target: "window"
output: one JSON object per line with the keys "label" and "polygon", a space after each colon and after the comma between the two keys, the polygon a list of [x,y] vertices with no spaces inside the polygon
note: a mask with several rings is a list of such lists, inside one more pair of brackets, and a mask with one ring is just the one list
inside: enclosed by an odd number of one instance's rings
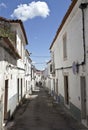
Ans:
{"label": "window", "polygon": [[63,57],[65,61],[67,58],[67,36],[66,33],[63,37]]}
{"label": "window", "polygon": [[50,64],[50,73],[52,73],[52,64]]}

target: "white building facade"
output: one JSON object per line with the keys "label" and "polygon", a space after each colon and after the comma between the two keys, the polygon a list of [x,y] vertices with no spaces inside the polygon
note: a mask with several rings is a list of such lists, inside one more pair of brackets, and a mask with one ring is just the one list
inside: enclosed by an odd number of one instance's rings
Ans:
{"label": "white building facade", "polygon": [[31,77],[31,73],[32,61],[30,58],[30,54],[26,48],[25,53],[25,95],[27,93],[31,93],[29,94],[33,93],[31,91],[31,81],[32,81]]}
{"label": "white building facade", "polygon": [[88,15],[88,0],[73,0],[66,14],[63,19],[61,24],[52,43],[50,47],[52,64],[53,68],[54,75],[52,84],[54,92],[54,95],[58,96],[58,101],[65,105],[68,109],[73,115],[76,119],[80,120],[81,122],[87,126],[88,122],[88,41]]}
{"label": "white building facade", "polygon": [[20,102],[24,96],[25,92],[24,93],[25,87],[24,83],[25,79],[25,67],[24,63],[25,53],[25,45],[27,44],[27,40],[24,28],[22,22],[19,20],[8,20],[4,18],[0,17],[0,68],[1,66],[0,73],[0,109],[0,130],[4,129],[3,128],[3,125],[13,114],[17,106]]}
{"label": "white building facade", "polygon": [[18,103],[21,101],[25,94],[25,47],[28,43],[26,35],[23,24],[21,20],[12,20],[10,21],[11,25],[11,28],[14,33],[15,31],[16,37],[16,42],[15,46],[18,52],[21,57],[18,61],[17,59],[17,66],[18,72],[17,83],[17,87],[18,99]]}
{"label": "white building facade", "polygon": [[49,94],[52,94],[51,81],[52,77],[51,70],[52,69],[51,66],[51,60],[47,62],[47,66],[45,72],[46,70],[46,74],[44,75],[43,73],[45,81],[45,85],[49,92]]}
{"label": "white building facade", "polygon": [[[17,59],[21,57],[16,53],[14,51],[15,47],[13,50],[12,42],[11,44],[8,38],[6,38],[2,37],[0,40],[0,50],[1,54],[0,61],[0,65],[2,69],[0,71],[0,84],[1,82],[0,91],[0,102],[1,100],[0,105],[1,106],[0,113],[0,120],[1,122],[0,127],[2,130],[2,126],[5,120],[9,119],[11,113],[15,110],[17,103],[17,93],[16,89],[18,89],[14,87],[14,84],[17,84],[16,75],[17,77],[17,70],[11,70],[11,66],[16,66],[17,62]],[[11,102],[13,105],[14,106],[11,106]],[[14,105],[12,102],[14,101]]]}

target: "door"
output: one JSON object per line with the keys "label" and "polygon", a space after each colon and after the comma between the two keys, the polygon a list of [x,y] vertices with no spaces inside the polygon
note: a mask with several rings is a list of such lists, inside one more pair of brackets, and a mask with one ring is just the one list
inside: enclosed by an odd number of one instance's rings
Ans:
{"label": "door", "polygon": [[55,79],[53,79],[53,84],[54,94],[55,92]]}
{"label": "door", "polygon": [[22,77],[21,79],[21,100],[22,98],[23,92],[22,81]]}
{"label": "door", "polygon": [[2,129],[2,125],[3,117],[3,95],[1,95],[0,108],[0,130]]}
{"label": "door", "polygon": [[8,119],[8,117],[7,107],[8,103],[8,80],[5,80],[5,87],[4,100],[4,120]]}
{"label": "door", "polygon": [[18,103],[20,101],[19,96],[19,77],[17,80],[17,87],[18,93],[17,91],[18,99]]}
{"label": "door", "polygon": [[69,105],[69,93],[68,80],[68,76],[64,76],[64,92],[65,96],[64,94],[65,98],[65,101],[66,105]]}
{"label": "door", "polygon": [[26,81],[26,93],[27,91],[27,79]]}
{"label": "door", "polygon": [[84,76],[82,76],[80,77],[81,91],[81,113],[82,119],[86,119],[86,80]]}
{"label": "door", "polygon": [[56,79],[56,93],[58,96],[58,79]]}

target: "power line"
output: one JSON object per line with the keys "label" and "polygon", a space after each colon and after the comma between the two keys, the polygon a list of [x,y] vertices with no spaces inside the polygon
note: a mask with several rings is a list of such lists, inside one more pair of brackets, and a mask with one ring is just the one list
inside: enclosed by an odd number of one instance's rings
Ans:
{"label": "power line", "polygon": [[50,56],[32,56],[30,57],[42,58],[47,58],[45,57],[50,58]]}
{"label": "power line", "polygon": [[37,63],[32,63],[35,64],[46,64],[48,62],[39,62]]}

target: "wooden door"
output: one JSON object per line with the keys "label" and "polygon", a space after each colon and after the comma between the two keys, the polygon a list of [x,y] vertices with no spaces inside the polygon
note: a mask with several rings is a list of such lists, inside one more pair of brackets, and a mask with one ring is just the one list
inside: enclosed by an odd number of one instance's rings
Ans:
{"label": "wooden door", "polygon": [[19,77],[17,80],[17,93],[18,97],[17,95],[18,99],[18,103],[20,101],[19,94],[20,96],[19,89]]}
{"label": "wooden door", "polygon": [[84,76],[82,76],[80,77],[81,91],[81,113],[82,119],[86,119],[86,80]]}
{"label": "wooden door", "polygon": [[56,93],[58,96],[58,79],[56,79]]}
{"label": "wooden door", "polygon": [[5,120],[8,119],[7,107],[8,103],[8,80],[5,80],[5,87],[4,100],[4,118]]}
{"label": "wooden door", "polygon": [[23,92],[23,86],[22,81],[23,81],[21,77],[21,98],[22,100]]}
{"label": "wooden door", "polygon": [[66,105],[69,105],[69,93],[68,80],[68,76],[64,76],[64,87],[65,97],[65,101]]}

